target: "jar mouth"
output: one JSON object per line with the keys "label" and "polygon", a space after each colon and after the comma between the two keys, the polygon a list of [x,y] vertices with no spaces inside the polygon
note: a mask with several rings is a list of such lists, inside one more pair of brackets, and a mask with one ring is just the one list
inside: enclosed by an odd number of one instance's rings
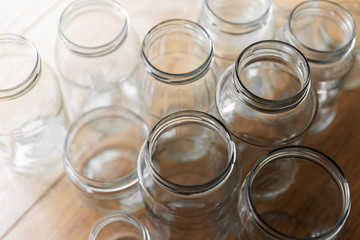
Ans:
{"label": "jar mouth", "polygon": [[[339,234],[340,229],[344,224],[350,212],[351,205],[349,185],[341,169],[333,160],[323,153],[315,149],[305,146],[296,146],[289,145],[272,150],[258,160],[258,161],[250,172],[244,183],[247,202],[257,225],[267,233],[274,237],[281,239],[326,239],[331,238]],[[296,162],[296,160],[305,161],[318,166],[322,171],[327,173],[337,185],[339,189],[342,198],[341,211],[338,219],[335,224],[324,232],[319,232],[319,234],[315,236],[310,236],[302,237],[296,236],[291,236],[280,231],[269,224],[261,215],[256,208],[252,191],[252,188],[257,174],[261,174],[261,171],[265,166],[282,159],[286,159],[292,162]]]}
{"label": "jar mouth", "polygon": [[[149,130],[144,121],[137,115],[127,109],[111,106],[96,108],[85,113],[75,120],[70,127],[65,140],[64,159],[65,169],[69,177],[75,185],[83,189],[95,192],[111,192],[118,191],[130,188],[138,182],[136,170],[136,164],[137,156],[129,156],[115,155],[119,152],[126,151],[119,145],[99,147],[105,141],[102,136],[106,137],[116,131],[121,134],[127,128],[132,127],[136,127],[137,129],[131,129],[131,137],[136,138],[141,138],[141,142],[147,137]],[[114,158],[118,165],[109,165],[110,168],[118,167],[122,167],[131,160],[135,160],[134,169],[130,170],[129,169],[121,171],[121,175],[112,177],[108,176],[95,178],[95,173],[88,174],[89,170],[85,170],[90,165],[101,171],[103,167],[98,164],[109,164]],[[89,147],[76,149],[73,144],[77,137],[83,137],[81,134],[89,128],[93,132],[99,132],[102,134],[95,145]],[[97,156],[98,152],[110,150],[99,162],[93,160],[93,156]],[[76,150],[80,155],[76,157],[71,155]],[[108,130],[110,124],[116,125],[116,127],[112,126],[112,130]],[[118,152],[113,153],[112,149],[117,149]],[[95,151],[95,154],[89,153],[91,151]],[[99,148],[97,153],[94,148]],[[135,130],[139,131],[139,133],[134,133]],[[133,139],[128,139],[124,141],[130,141]],[[97,138],[93,133],[92,137]],[[141,136],[136,136],[136,134],[141,134]],[[126,157],[134,159],[126,159]],[[128,126],[132,124],[135,126]],[[104,158],[106,161],[102,162]],[[113,140],[119,140],[117,138]]]}
{"label": "jar mouth", "polygon": [[[256,13],[251,15],[251,18],[247,19],[235,19],[240,15],[235,13],[236,17],[233,19],[227,18],[230,14],[228,13],[238,9],[244,10],[244,3],[251,5],[256,3],[253,1],[234,1],[226,2],[226,4],[222,4],[222,0],[206,0],[205,3],[211,14],[215,19],[215,23],[214,24],[223,26],[219,30],[226,33],[239,34],[245,34],[256,30],[260,28],[267,23],[270,15],[271,11],[272,2],[268,0],[261,1],[261,6],[257,5],[247,7],[250,9],[254,9]],[[263,9],[263,11],[259,13],[259,8]],[[224,13],[222,13],[221,7],[224,8]]]}
{"label": "jar mouth", "polygon": [[[160,81],[169,84],[186,84],[197,80],[204,76],[212,66],[214,59],[214,52],[213,43],[208,33],[198,24],[188,20],[182,19],[172,19],[160,23],[156,25],[148,32],[143,40],[141,54],[142,63],[151,76]],[[163,51],[160,53],[155,53],[153,57],[151,54],[156,51]],[[175,62],[176,64],[169,65],[169,62]]]}
{"label": "jar mouth", "polygon": [[[334,62],[336,61],[350,51],[354,47],[356,33],[355,22],[348,10],[338,4],[324,0],[318,0],[314,1],[307,1],[299,4],[292,10],[286,25],[287,30],[290,36],[287,36],[292,43],[294,45],[302,51],[306,57],[308,61],[316,63],[329,62]],[[305,22],[305,19],[310,17],[310,26],[313,26],[317,22],[319,22],[318,37],[322,43],[320,46],[320,42],[316,48],[315,43],[305,42],[309,40],[309,33],[305,34],[303,40],[299,39],[298,35],[295,28],[297,22]],[[319,18],[328,18],[332,21],[328,20],[329,26],[326,26],[326,22],[314,19],[315,15]],[[332,30],[334,29],[341,32],[333,33],[336,37],[326,30]],[[340,36],[346,36],[345,40],[335,39]],[[326,49],[322,49],[319,47],[329,47]]]}
{"label": "jar mouth", "polygon": [[[127,35],[129,26],[127,14],[123,7],[116,1],[112,0],[77,0],[66,7],[61,16],[58,31],[60,41],[71,51],[75,54],[85,57],[97,57],[109,54],[116,50],[123,42]],[[90,25],[91,30],[87,32],[86,27]]]}
{"label": "jar mouth", "polygon": [[[140,158],[143,158],[150,173],[165,190],[184,196],[194,195],[206,193],[215,190],[223,184],[230,175],[233,169],[236,158],[235,146],[231,138],[230,134],[222,123],[212,116],[202,112],[194,111],[181,111],[169,115],[158,122],[153,129],[150,134],[147,141],[144,144]],[[158,152],[156,148],[160,145],[161,137],[181,132],[181,127],[191,126],[203,127],[221,139],[222,143],[226,149],[227,156],[223,159],[227,161],[221,165],[219,162],[219,169],[212,175],[204,180],[191,182],[191,184],[187,184],[186,181],[180,181],[179,178],[170,178],[174,175],[164,176],[167,168],[166,164],[163,171],[159,163],[154,161],[160,158],[156,153]],[[198,172],[185,172],[184,169],[189,169],[185,167],[182,169],[184,176],[190,178],[195,176]],[[177,170],[181,168],[181,164],[188,159],[179,159],[172,168]],[[195,155],[199,158],[198,153],[194,152],[189,158]],[[208,159],[207,152],[204,152],[205,157]],[[166,146],[165,151],[170,148],[167,144]],[[160,155],[164,151],[160,147]],[[202,169],[206,169],[205,163]],[[194,168],[200,165],[193,165]],[[169,138],[164,140],[169,142]],[[210,147],[215,147],[212,143]],[[207,138],[208,134],[204,137]]]}
{"label": "jar mouth", "polygon": [[34,44],[29,40],[17,34],[0,34],[0,53],[2,61],[0,67],[1,71],[0,80],[1,84],[0,95],[0,100],[7,100],[16,98],[22,95],[34,87],[40,75],[42,64],[40,56]]}
{"label": "jar mouth", "polygon": [[[247,47],[239,56],[235,63],[233,72],[236,90],[242,94],[240,95],[244,100],[248,104],[255,109],[266,112],[274,112],[285,111],[293,108],[303,101],[305,97],[310,90],[311,85],[309,65],[306,59],[299,50],[287,43],[275,40],[267,40],[257,42]],[[242,77],[242,73],[248,68],[252,71],[255,70],[248,67],[254,64],[261,64],[267,62],[274,62],[279,65],[274,66],[270,65],[269,68],[273,68],[276,70],[283,68],[289,68],[291,71],[287,73],[292,77],[296,77],[299,85],[290,92],[285,95],[280,95],[279,97],[271,96],[266,98],[258,92],[255,85],[251,87],[250,83],[257,78],[247,80],[247,76]],[[270,86],[282,83],[283,79],[276,75],[273,82],[267,83]],[[267,78],[271,78],[271,76],[262,76],[266,82]],[[268,68],[266,74],[269,70]]]}

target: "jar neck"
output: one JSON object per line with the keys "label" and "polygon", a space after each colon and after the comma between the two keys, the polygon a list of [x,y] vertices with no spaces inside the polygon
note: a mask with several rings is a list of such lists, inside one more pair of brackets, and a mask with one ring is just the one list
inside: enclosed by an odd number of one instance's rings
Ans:
{"label": "jar neck", "polygon": [[[264,1],[249,1],[245,0],[241,1],[210,0],[209,0],[205,0],[205,13],[207,17],[211,20],[212,27],[216,28],[221,32],[229,34],[246,34],[257,30],[261,28],[268,23],[271,17],[272,7],[272,1],[268,0]],[[241,15],[245,17],[239,19],[239,11],[244,11],[244,8],[248,12]],[[253,12],[250,10],[254,10]]]}
{"label": "jar neck", "polygon": [[[346,9],[335,3],[321,0],[304,2],[298,5],[293,9],[285,26],[285,32],[284,36],[288,42],[300,50],[305,56],[309,62],[316,63],[329,63],[337,61],[345,56],[348,56],[355,44],[356,29],[354,20],[350,13]],[[307,29],[311,30],[313,32],[302,32]],[[340,35],[343,39],[339,39]]]}
{"label": "jar neck", "polygon": [[[34,87],[38,80],[41,74],[42,64],[41,58],[34,44],[29,40],[19,35],[13,34],[0,34],[0,50],[3,50],[1,54],[2,61],[7,69],[0,75],[3,88],[2,86],[0,89],[0,100],[9,100],[17,98],[26,93]],[[7,71],[12,68],[11,72]],[[15,64],[19,64],[19,66],[13,65]]]}
{"label": "jar neck", "polygon": [[155,26],[148,32],[143,41],[141,53],[141,61],[146,71],[157,80],[167,84],[173,84],[180,85],[193,82],[204,76],[211,68],[214,63],[214,52],[213,43],[207,32],[199,25],[190,21],[182,19],[173,19],[160,23]]}
{"label": "jar neck", "polygon": [[[169,115],[158,122],[151,132],[141,152],[140,157],[145,163],[146,168],[156,183],[170,193],[184,197],[191,197],[206,194],[215,190],[222,186],[227,180],[234,169],[234,165],[236,160],[236,155],[235,146],[228,131],[222,123],[210,115],[202,112],[194,111],[181,111]],[[216,170],[217,174],[207,181],[199,183],[195,182],[191,184],[186,185],[179,182],[175,182],[171,179],[167,178],[163,173],[167,170],[165,169],[160,170],[160,167],[156,165],[155,158],[158,158],[155,149],[158,145],[161,137],[166,137],[174,133],[180,132],[184,129],[179,129],[181,126],[202,127],[206,128],[210,133],[214,133],[215,136],[221,139],[226,148],[226,157],[222,158],[219,156],[217,164],[221,169]],[[186,175],[190,178],[198,173],[185,173],[183,168],[181,168],[182,162],[189,159],[183,159],[172,163],[172,169],[178,169],[180,173]],[[212,138],[207,133],[205,138]],[[186,141],[188,141],[190,137],[186,136]],[[202,166],[202,169],[206,169],[207,166]],[[185,139],[177,139],[179,142]],[[209,155],[204,157],[208,159]],[[226,161],[225,163],[221,163],[221,161]],[[196,138],[194,143],[196,146]],[[200,149],[205,151],[207,149]],[[170,148],[168,145],[166,148]],[[205,176],[207,174],[203,172]]]}
{"label": "jar neck", "polygon": [[[59,38],[62,44],[75,54],[84,57],[100,57],[111,53],[120,47],[126,38],[129,30],[129,26],[127,13],[117,1],[109,0],[77,0],[65,8],[61,16],[58,31]],[[94,36],[88,38],[93,38],[102,33],[96,32],[101,30],[92,29],[92,26],[88,26],[90,22],[94,23],[96,21],[103,24],[103,29],[107,29],[106,23],[103,18],[100,18],[96,13],[95,9],[99,10],[102,9],[106,15],[112,15],[117,20],[111,19],[111,21],[119,24],[116,35],[95,44],[88,45],[84,42],[79,42],[79,40],[72,37],[67,30],[68,26],[74,25],[73,32],[79,31],[83,28],[89,27],[89,33]],[[92,11],[94,9],[94,15],[89,14],[80,18],[81,14]],[[84,18],[82,23],[76,22],[83,18]],[[83,38],[87,38],[87,36],[82,36]],[[80,26],[74,26],[78,24]],[[106,36],[106,33],[102,34]]]}
{"label": "jar neck", "polygon": [[[236,90],[240,97],[252,108],[265,112],[278,112],[290,110],[300,104],[309,93],[311,86],[309,65],[302,53],[287,43],[273,40],[267,40],[255,43],[246,48],[239,56],[234,66],[233,73],[233,81]],[[282,76],[278,75],[273,76],[267,73],[271,71],[276,71],[280,70],[288,74],[297,81],[287,83],[287,88],[279,90],[284,92],[284,98],[278,98],[270,99],[257,93],[257,86],[265,86],[276,89],[277,85],[284,84]],[[246,71],[251,71],[252,66],[258,64],[261,68],[265,62],[279,65],[269,65],[269,69],[265,69],[266,71],[259,70],[261,74],[258,78],[251,78],[251,73],[247,74],[242,73]],[[298,90],[289,93],[288,88],[290,87]],[[257,85],[250,87],[254,81],[260,81]],[[269,85],[269,79],[272,81]],[[295,84],[300,86],[295,87]]]}

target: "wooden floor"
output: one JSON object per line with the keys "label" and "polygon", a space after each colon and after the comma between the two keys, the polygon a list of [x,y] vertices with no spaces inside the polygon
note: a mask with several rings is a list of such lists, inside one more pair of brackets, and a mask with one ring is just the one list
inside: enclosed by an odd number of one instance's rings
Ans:
{"label": "wooden floor", "polygon": [[[13,239],[43,240],[52,239],[87,239],[91,228],[101,216],[84,206],[76,197],[64,172],[62,165],[56,170],[41,176],[28,176],[16,173],[9,169],[4,160],[0,159],[0,239],[8,240]],[[308,138],[306,145],[312,146],[325,153],[335,160],[343,170],[349,182],[351,190],[352,207],[343,238],[349,240],[360,239],[360,101],[360,88],[344,91],[340,97],[338,114],[329,128],[320,134]],[[32,40],[38,48],[43,59],[55,69],[54,49],[57,36],[57,29],[59,17],[62,11],[70,2],[69,0],[1,0],[0,5],[0,33],[8,32],[20,34]],[[141,39],[150,28],[161,21],[172,18],[183,18],[195,20],[201,6],[202,0],[122,0],[122,5],[127,9],[130,21]]]}

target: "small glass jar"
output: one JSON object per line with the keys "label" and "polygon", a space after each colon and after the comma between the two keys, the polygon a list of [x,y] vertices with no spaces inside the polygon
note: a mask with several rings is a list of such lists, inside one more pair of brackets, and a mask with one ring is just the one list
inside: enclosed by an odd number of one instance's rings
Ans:
{"label": "small glass jar", "polygon": [[143,203],[138,182],[136,170],[138,153],[149,131],[143,120],[130,111],[119,107],[109,106],[94,109],[84,114],[74,121],[70,128],[65,141],[65,151],[64,164],[67,175],[69,179],[74,186],[75,193],[86,205],[94,210],[104,213],[117,212],[130,213],[137,216],[141,214],[143,209]]}
{"label": "small glass jar", "polygon": [[25,173],[34,174],[42,173],[58,165],[61,161],[63,153],[63,142],[65,138],[67,125],[67,117],[63,107],[63,101],[57,78],[53,70],[46,64],[42,60],[34,44],[29,40],[21,36],[14,34],[0,34],[0,145],[0,159],[8,161],[10,165],[14,170]]}
{"label": "small glass jar", "polygon": [[[308,240],[332,240],[339,239],[350,211],[351,203],[349,185],[341,169],[326,155],[316,150],[301,146],[286,146],[272,151],[261,157],[243,183],[240,194],[238,232],[240,239],[268,239],[291,240],[299,239]],[[278,177],[286,174],[283,169],[277,168],[277,162],[288,162],[297,167],[296,174],[286,189],[274,195],[273,184],[289,180]],[[260,192],[262,196],[271,193],[268,198],[258,198]]]}
{"label": "small glass jar", "polygon": [[93,227],[91,231],[89,236],[89,240],[147,240],[151,239],[147,230],[145,226],[136,218],[130,215],[118,213],[114,213],[105,216],[98,221]]}
{"label": "small glass jar", "polygon": [[139,70],[138,79],[138,86],[139,98],[144,110],[145,115],[144,119],[152,126],[162,118],[171,113],[183,110],[197,110],[205,112],[214,112],[215,108],[214,99],[218,77],[217,72],[217,68],[214,62],[214,52],[212,40],[205,30],[197,24],[187,20],[177,19],[173,19],[158,24],[151,29],[144,38],[141,53],[141,60],[142,64]]}
{"label": "small glass jar", "polygon": [[303,55],[295,48],[287,43],[273,40],[267,40],[252,44],[241,53],[233,66],[228,68],[219,81],[216,97],[216,104],[220,117],[231,133],[243,162],[243,173],[247,174],[259,158],[269,150],[283,145],[303,143],[315,117],[317,109],[317,105],[315,92],[311,88],[311,83],[308,63]]}
{"label": "small glass jar", "polygon": [[205,0],[198,18],[198,23],[205,28],[213,40],[215,48],[216,60],[220,73],[224,72],[228,67],[234,63],[236,59],[243,49],[254,42],[262,40],[273,39],[275,35],[275,23],[272,11],[272,0],[254,0],[250,1],[246,0]]}
{"label": "small glass jar", "polygon": [[160,240],[177,239],[191,240],[196,239],[209,239],[220,240],[225,239],[232,231],[236,202],[238,198],[241,176],[241,167],[236,157],[235,146],[227,129],[215,118],[205,113],[196,111],[181,111],[170,115],[162,119],[152,130],[139,155],[138,165],[137,169],[146,211],[146,224],[152,238]]}
{"label": "small glass jar", "polygon": [[305,56],[309,63],[311,71],[311,78],[316,89],[318,97],[319,109],[316,119],[309,133],[314,134],[327,128],[331,123],[336,115],[337,107],[337,100],[343,84],[353,65],[354,61],[353,51],[355,42],[356,30],[354,19],[348,11],[339,5],[333,2],[318,0],[320,1],[307,1],[300,4],[292,11],[284,30],[284,40],[300,50]]}
{"label": "small glass jar", "polygon": [[123,7],[117,1],[109,0],[78,0],[73,2],[65,8],[61,16],[58,28],[58,38],[55,50],[57,68],[61,76],[65,102],[71,121],[83,113],[97,107],[113,105],[125,107],[131,106],[134,111],[136,107],[136,91],[135,76],[139,62],[140,55],[140,43],[135,33],[131,27],[127,14]]}

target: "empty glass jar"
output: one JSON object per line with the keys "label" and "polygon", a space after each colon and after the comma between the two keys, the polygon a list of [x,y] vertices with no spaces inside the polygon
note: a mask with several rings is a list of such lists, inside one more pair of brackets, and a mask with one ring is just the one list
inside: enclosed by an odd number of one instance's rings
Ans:
{"label": "empty glass jar", "polygon": [[221,73],[228,67],[233,64],[242,50],[249,45],[257,41],[275,38],[275,26],[274,17],[272,11],[272,0],[254,0],[250,1],[246,0],[204,0],[203,6],[198,18],[198,23],[204,27],[212,38],[215,47],[216,61],[219,67]]}
{"label": "empty glass jar", "polygon": [[141,53],[141,65],[138,76],[138,84],[139,98],[142,104],[146,117],[143,118],[152,126],[159,120],[169,114],[177,111],[186,110],[197,110],[205,112],[214,112],[215,108],[214,99],[218,77],[217,72],[217,68],[214,62],[214,52],[212,40],[208,34],[202,27],[195,23],[187,20],[178,19],[174,19],[160,23],[151,29],[144,38]]}
{"label": "empty glass jar", "polygon": [[65,140],[65,152],[64,163],[66,172],[69,179],[74,186],[75,193],[87,206],[102,213],[117,212],[130,213],[137,216],[141,214],[143,209],[143,202],[141,196],[136,170],[138,153],[149,132],[147,127],[143,121],[136,115],[130,111],[122,108],[110,106],[94,109],[84,114],[74,121],[70,128]]}
{"label": "empty glass jar", "polygon": [[[329,157],[318,151],[307,147],[297,146],[286,146],[272,151],[260,158],[242,185],[239,204],[239,223],[238,227],[239,239],[268,239],[291,240],[296,239],[313,240],[330,240],[339,239],[349,214],[351,205],[349,185],[341,169]],[[296,167],[296,174],[286,189],[274,195],[273,184],[277,185],[283,181],[289,181],[280,177],[288,174],[282,169],[277,168],[278,162],[288,163]],[[269,198],[258,198],[259,193],[263,196],[270,192]]]}
{"label": "empty glass jar", "polygon": [[97,107],[115,105],[126,107],[131,106],[132,110],[135,110],[137,97],[134,76],[139,63],[140,45],[137,37],[130,25],[126,12],[117,1],[107,0],[77,0],[70,4],[63,12],[60,19],[58,30],[58,40],[56,46],[56,61],[58,70],[61,76],[65,102],[70,116],[71,121],[83,113]]}
{"label": "empty glass jar", "polygon": [[0,34],[0,159],[7,160],[12,168],[17,171],[31,174],[42,173],[52,168],[60,163],[63,155],[63,142],[66,134],[67,122],[67,117],[63,107],[63,101],[58,83],[57,77],[51,68],[43,62],[34,44],[29,40],[21,36],[13,34]]}
{"label": "empty glass jar", "polygon": [[[284,145],[303,143],[315,117],[317,109],[316,95],[312,89],[308,64],[304,56],[295,48],[287,43],[273,40],[267,40],[252,44],[241,53],[233,66],[227,69],[220,79],[216,95],[216,104],[220,118],[231,132],[242,160],[244,175],[248,173],[259,157],[271,149]],[[290,171],[291,166],[282,166]]]}
{"label": "empty glass jar", "polygon": [[118,213],[114,213],[105,216],[98,221],[93,227],[91,231],[89,236],[89,240],[150,240],[149,234],[145,226],[136,218],[130,215]]}
{"label": "empty glass jar", "polygon": [[236,202],[238,198],[241,176],[241,168],[236,157],[235,146],[227,129],[215,118],[208,114],[196,111],[184,111],[171,114],[160,121],[152,130],[140,153],[138,163],[138,174],[146,211],[146,224],[152,238],[160,240],[177,239],[191,240],[196,239],[210,239],[219,240],[226,239],[231,232],[233,226]]}
{"label": "empty glass jar", "polygon": [[349,12],[338,4],[332,2],[318,0],[320,1],[307,1],[298,5],[292,12],[284,29],[284,40],[298,48],[305,56],[309,63],[311,71],[311,78],[316,89],[318,97],[319,109],[315,122],[310,132],[313,134],[321,131],[330,125],[336,115],[337,107],[337,101],[341,88],[353,65],[354,59],[353,51],[355,42],[356,29],[354,20]]}

